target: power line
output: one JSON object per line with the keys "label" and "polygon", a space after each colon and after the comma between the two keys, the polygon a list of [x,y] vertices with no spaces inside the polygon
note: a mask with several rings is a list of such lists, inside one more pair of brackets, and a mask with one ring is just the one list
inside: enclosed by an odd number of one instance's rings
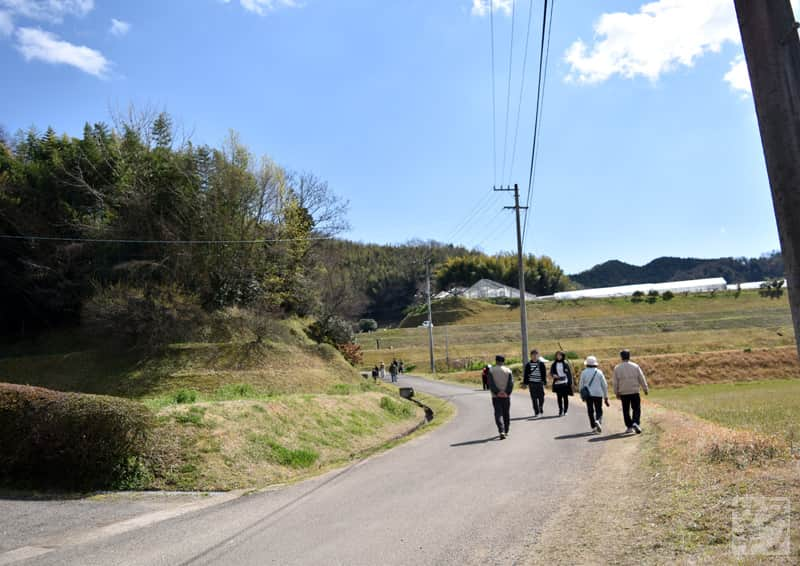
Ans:
{"label": "power line", "polygon": [[515,27],[516,1],[512,1],[511,26],[508,75],[507,93],[503,151],[503,156],[500,181],[502,183],[505,179],[506,163],[508,144],[508,131],[510,110],[513,62],[513,54]]}
{"label": "power line", "polygon": [[509,172],[512,175],[514,169],[519,129],[521,118],[521,114],[525,83],[529,46],[529,42],[534,4],[534,0],[530,0],[525,43],[521,78],[515,130],[511,155],[511,162]]}
{"label": "power line", "polygon": [[204,245],[227,244],[246,244],[269,243],[295,242],[306,241],[321,241],[335,239],[331,237],[284,238],[268,239],[240,240],[148,240],[126,239],[91,238],[64,237],[29,235],[0,235],[0,239],[13,240],[44,241],[75,242],[102,243],[154,245]]}
{"label": "power line", "polygon": [[491,191],[484,194],[470,211],[465,218],[458,222],[455,229],[448,238],[448,241],[453,241],[456,236],[462,233],[479,214],[486,207],[493,196],[497,196]]}
{"label": "power line", "polygon": [[494,184],[497,185],[497,159],[496,136],[496,105],[495,82],[495,62],[494,35],[493,0],[490,0],[490,26],[491,48],[491,73],[492,95],[492,127],[493,151]]}
{"label": "power line", "polygon": [[[529,208],[532,196],[536,159],[538,152],[538,140],[540,133],[540,124],[544,99],[544,92],[546,84],[547,72],[547,65],[549,58],[550,41],[552,29],[552,9],[548,11],[549,0],[544,0],[544,9],[539,61],[539,79],[537,89],[536,113],[534,127],[529,177],[528,190],[526,201],[526,206]],[[526,210],[523,234],[523,243],[527,232],[529,216],[529,210]]]}

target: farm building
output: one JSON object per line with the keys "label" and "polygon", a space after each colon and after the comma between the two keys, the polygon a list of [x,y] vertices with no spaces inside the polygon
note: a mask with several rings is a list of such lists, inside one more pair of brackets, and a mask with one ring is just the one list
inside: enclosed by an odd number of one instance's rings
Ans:
{"label": "farm building", "polygon": [[[464,291],[461,296],[471,299],[510,298],[519,298],[520,294],[518,289],[487,279],[482,279]],[[531,301],[537,297],[529,293],[525,293],[526,301]]]}
{"label": "farm building", "polygon": [[[742,290],[757,290],[761,288],[763,283],[768,283],[765,281],[760,281],[756,282],[751,282],[736,284],[728,284],[727,289],[731,291]],[[786,285],[785,280],[783,280],[784,288]]]}
{"label": "farm building", "polygon": [[585,298],[603,298],[631,296],[638,291],[646,294],[651,291],[657,291],[661,293],[668,291],[675,293],[695,293],[727,290],[727,281],[723,278],[710,278],[694,280],[657,283],[650,283],[571,291],[556,293],[554,297],[557,300],[569,300]]}

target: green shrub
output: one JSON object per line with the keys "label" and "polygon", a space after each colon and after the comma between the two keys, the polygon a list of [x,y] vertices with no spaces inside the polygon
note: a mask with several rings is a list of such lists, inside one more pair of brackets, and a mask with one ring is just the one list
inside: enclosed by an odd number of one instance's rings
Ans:
{"label": "green shrub", "polygon": [[631,302],[635,303],[639,303],[643,301],[644,299],[644,293],[641,291],[637,291],[633,293],[631,298]]}
{"label": "green shrub", "polygon": [[236,383],[220,386],[215,392],[215,398],[220,401],[240,399],[253,398],[258,396],[258,393],[252,385],[244,383]]}
{"label": "green shrub", "polygon": [[407,418],[413,416],[414,412],[413,408],[409,405],[399,401],[397,401],[385,396],[380,399],[380,407],[395,417],[400,418]]}
{"label": "green shrub", "polygon": [[174,402],[178,404],[191,404],[196,402],[197,396],[197,391],[189,389],[182,389],[175,394],[173,398]]}
{"label": "green shrub", "polygon": [[673,299],[675,294],[671,291],[667,290],[662,295],[662,300],[665,301],[669,301]]}
{"label": "green shrub", "polygon": [[404,368],[405,373],[407,373],[412,371],[417,368],[416,364],[406,364]]}
{"label": "green shrub", "polygon": [[120,486],[132,486],[137,478],[147,475],[143,466],[154,420],[150,411],[141,404],[120,398],[60,392],[34,387],[6,384],[0,384],[0,482],[7,485],[38,488],[85,489]]}
{"label": "green shrub", "polygon": [[271,438],[265,435],[258,435],[254,434],[249,437],[250,445],[250,453],[256,460],[264,460],[276,463],[281,465],[299,469],[311,467],[319,458],[319,454],[314,450],[302,448],[298,449],[290,449],[278,443]]}
{"label": "green shrub", "polygon": [[378,329],[378,323],[373,319],[360,319],[358,322],[358,327],[361,332],[369,332],[374,331]]}
{"label": "green shrub", "polygon": [[206,410],[205,408],[193,406],[185,413],[177,413],[175,416],[175,421],[180,424],[186,424],[196,426],[202,426]]}

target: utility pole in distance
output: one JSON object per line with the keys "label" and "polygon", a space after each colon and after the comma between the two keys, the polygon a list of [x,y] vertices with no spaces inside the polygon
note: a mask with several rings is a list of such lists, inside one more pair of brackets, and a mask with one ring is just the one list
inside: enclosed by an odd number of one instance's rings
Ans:
{"label": "utility pole in distance", "polygon": [[433,335],[432,306],[431,308],[431,283],[430,262],[430,258],[426,262],[426,290],[427,300],[428,322],[429,345],[430,365],[431,373],[435,374],[434,346]]}
{"label": "utility pole in distance", "polygon": [[514,184],[513,188],[509,187],[505,188],[494,188],[495,191],[514,191],[515,206],[509,206],[503,208],[508,209],[514,209],[516,217],[517,252],[518,258],[519,287],[520,309],[522,348],[522,360],[523,366],[528,360],[528,342],[526,298],[524,265],[522,239],[520,217],[520,210],[525,210],[529,207],[521,207],[519,203],[519,189],[518,184]]}
{"label": "utility pole in distance", "polygon": [[785,267],[789,299],[798,351],[800,356],[800,105],[800,40],[797,33],[798,26],[789,0],[734,0],[748,68],[766,163]]}

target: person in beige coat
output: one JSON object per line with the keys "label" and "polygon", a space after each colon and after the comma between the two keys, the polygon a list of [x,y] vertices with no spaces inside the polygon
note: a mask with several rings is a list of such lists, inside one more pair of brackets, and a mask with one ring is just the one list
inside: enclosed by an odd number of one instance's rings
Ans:
{"label": "person in beige coat", "polygon": [[649,387],[640,366],[630,361],[630,351],[626,349],[619,352],[622,362],[614,368],[613,377],[613,385],[615,396],[621,400],[624,420],[626,427],[626,433],[636,432],[638,434],[642,433],[641,424],[641,406],[640,389],[649,395]]}

